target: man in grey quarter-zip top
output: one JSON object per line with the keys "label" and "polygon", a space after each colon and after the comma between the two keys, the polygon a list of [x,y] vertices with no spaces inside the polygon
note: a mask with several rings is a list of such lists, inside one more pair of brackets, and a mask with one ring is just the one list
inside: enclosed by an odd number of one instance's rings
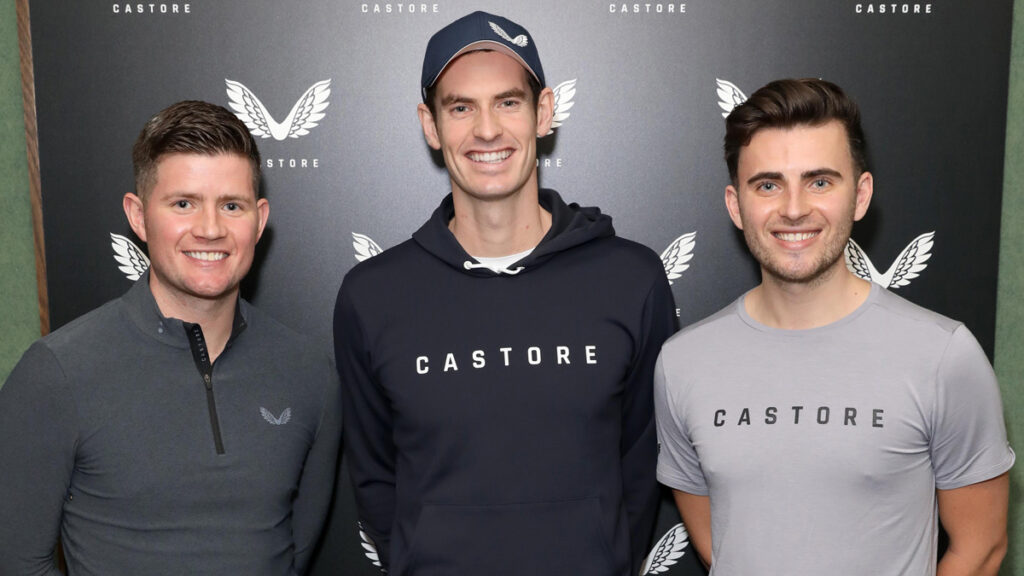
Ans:
{"label": "man in grey quarter-zip top", "polygon": [[136,193],[125,194],[122,204],[132,230],[148,247],[150,265],[138,254],[140,278],[126,293],[32,344],[0,391],[0,519],[0,574],[59,575],[54,556],[59,535],[71,575],[146,574],[231,574],[290,576],[304,573],[324,522],[333,485],[339,441],[340,403],[336,372],[323,346],[281,325],[239,297],[239,284],[250,268],[269,215],[268,200],[259,196],[260,156],[248,129],[228,110],[202,101],[181,101],[148,120],[133,148]]}

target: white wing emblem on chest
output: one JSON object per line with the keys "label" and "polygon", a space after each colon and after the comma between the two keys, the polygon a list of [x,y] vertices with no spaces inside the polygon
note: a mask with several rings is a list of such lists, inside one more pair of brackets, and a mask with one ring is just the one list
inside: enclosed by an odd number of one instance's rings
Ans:
{"label": "white wing emblem on chest", "polygon": [[571,116],[569,111],[574,105],[573,99],[576,92],[576,78],[562,82],[554,88],[554,108],[552,121],[549,132],[543,136],[551,135],[557,127],[559,127]]}
{"label": "white wing emblem on chest", "polygon": [[355,251],[355,257],[359,263],[379,254],[383,251],[377,243],[368,236],[356,232],[352,232],[353,240],[353,247]]}
{"label": "white wing emblem on chest", "polygon": [[689,263],[693,256],[693,250],[695,246],[695,237],[698,232],[695,231],[690,233],[681,235],[672,242],[661,254],[661,258],[669,283],[672,285],[674,280],[679,278],[683,272],[689,268]]}
{"label": "white wing emblem on chest", "polygon": [[526,47],[528,44],[528,39],[525,34],[521,34],[514,38],[514,39],[499,26],[493,22],[488,22],[493,31],[501,38],[510,43],[520,47]]}
{"label": "white wing emblem on chest", "polygon": [[329,104],[330,87],[331,79],[323,80],[314,84],[300,97],[284,120],[279,123],[275,121],[261,101],[244,85],[236,81],[225,79],[230,106],[249,129],[254,136],[282,141],[288,138],[296,138],[308,134],[310,129],[316,127],[321,119],[325,116],[323,112]]}
{"label": "white wing emblem on chest", "polygon": [[719,107],[723,110],[722,114],[723,118],[728,116],[735,107],[745,102],[747,96],[734,84],[726,80],[716,79],[717,89],[717,93],[719,100]]}
{"label": "white wing emblem on chest", "polygon": [[269,423],[276,426],[280,426],[288,423],[291,418],[291,409],[289,408],[284,409],[280,415],[276,417],[268,410],[266,408],[260,407],[260,411],[263,418]]}
{"label": "white wing emblem on chest", "polygon": [[683,524],[679,523],[668,530],[655,545],[643,564],[640,572],[641,576],[664,573],[669,571],[669,567],[676,564],[679,558],[683,556],[688,545],[688,534]]}
{"label": "white wing emblem on chest", "polygon": [[147,271],[150,265],[150,261],[144,252],[127,237],[110,232],[111,246],[114,251],[114,259],[120,265],[119,270],[130,280],[136,281]]}
{"label": "white wing emblem on chest", "polygon": [[847,268],[856,275],[863,279],[877,283],[886,288],[897,288],[906,286],[922,272],[927,267],[926,263],[931,257],[931,249],[933,245],[935,232],[931,231],[920,235],[911,241],[904,249],[884,274],[877,270],[865,252],[851,237],[844,250],[844,257]]}

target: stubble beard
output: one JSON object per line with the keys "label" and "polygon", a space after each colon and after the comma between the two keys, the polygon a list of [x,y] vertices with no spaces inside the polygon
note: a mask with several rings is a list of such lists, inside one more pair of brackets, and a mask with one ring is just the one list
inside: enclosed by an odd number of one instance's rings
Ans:
{"label": "stubble beard", "polygon": [[822,285],[834,276],[838,269],[837,262],[843,258],[844,250],[851,234],[853,221],[852,217],[844,220],[835,231],[833,238],[825,244],[823,251],[810,268],[803,267],[796,269],[786,266],[785,257],[780,258],[769,250],[752,229],[744,229],[744,237],[749,250],[762,269],[762,281],[779,284],[800,285],[812,288]]}

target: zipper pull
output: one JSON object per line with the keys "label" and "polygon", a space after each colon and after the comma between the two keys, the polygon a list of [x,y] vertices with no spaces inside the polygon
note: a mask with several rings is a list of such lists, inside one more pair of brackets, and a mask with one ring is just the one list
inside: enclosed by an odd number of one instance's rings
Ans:
{"label": "zipper pull", "polygon": [[207,390],[211,390],[212,388],[212,383],[211,376],[208,374],[204,374],[203,377],[204,382],[207,389]]}

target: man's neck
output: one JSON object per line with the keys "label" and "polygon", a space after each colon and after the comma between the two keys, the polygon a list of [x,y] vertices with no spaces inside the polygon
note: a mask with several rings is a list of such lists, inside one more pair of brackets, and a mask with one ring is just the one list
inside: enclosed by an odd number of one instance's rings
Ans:
{"label": "man's neck", "polygon": [[164,317],[178,319],[188,323],[199,324],[202,329],[211,363],[222,353],[232,332],[238,295],[237,291],[218,299],[206,299],[184,296],[161,289],[160,285],[154,286],[151,281],[151,290],[159,310]]}
{"label": "man's neck", "polygon": [[842,319],[856,310],[868,297],[871,287],[870,283],[853,275],[840,261],[838,266],[830,271],[831,276],[820,282],[799,283],[785,282],[762,271],[762,283],[748,293],[744,301],[745,310],[754,320],[771,327],[790,330],[810,329],[827,325]]}
{"label": "man's neck", "polygon": [[551,214],[539,205],[537,191],[535,186],[532,191],[524,190],[502,199],[482,201],[457,191],[453,191],[454,217],[449,223],[449,228],[465,251],[470,255],[485,257],[500,257],[518,253],[535,248],[551,226]]}

